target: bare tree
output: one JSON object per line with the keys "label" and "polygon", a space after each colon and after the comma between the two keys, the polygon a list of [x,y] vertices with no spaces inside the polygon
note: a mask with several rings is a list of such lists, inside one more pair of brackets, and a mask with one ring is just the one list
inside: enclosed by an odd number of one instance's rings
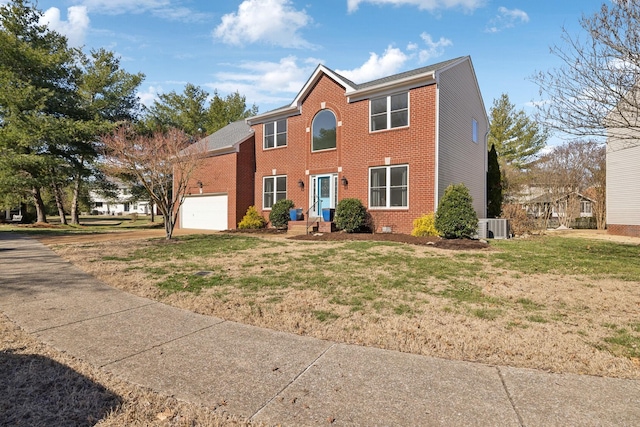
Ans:
{"label": "bare tree", "polygon": [[538,107],[538,119],[547,127],[578,137],[607,137],[607,130],[627,130],[619,133],[629,146],[638,144],[637,132],[640,128],[637,114],[640,109],[640,92],[637,87],[640,64],[640,3],[636,0],[615,0],[601,6],[600,11],[592,16],[583,16],[579,22],[587,37],[572,36],[563,28],[562,43],[551,48],[551,52],[562,60],[564,66],[534,75],[534,81],[538,84],[544,101]]}
{"label": "bare tree", "polygon": [[174,128],[170,129],[166,132],[157,132],[149,136],[136,134],[130,126],[121,126],[114,132],[101,138],[105,163],[105,170],[109,175],[134,177],[145,188],[151,200],[161,212],[164,218],[164,225],[167,239],[171,239],[178,216],[179,210],[187,190],[188,183],[193,173],[201,164],[205,150],[203,142],[193,142],[193,138],[182,131]]}
{"label": "bare tree", "polygon": [[593,199],[592,212],[596,219],[597,228],[602,230],[605,226],[606,216],[606,175],[605,171],[606,163],[605,147],[593,141],[572,141],[556,147],[550,152],[541,157],[533,171],[535,182],[548,193],[548,202],[558,214],[558,219],[561,225],[569,226],[574,218],[580,215],[580,200],[578,193]]}

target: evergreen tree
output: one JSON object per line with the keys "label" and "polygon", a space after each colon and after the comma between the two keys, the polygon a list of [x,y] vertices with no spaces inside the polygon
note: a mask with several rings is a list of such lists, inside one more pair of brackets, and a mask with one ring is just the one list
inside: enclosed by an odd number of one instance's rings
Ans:
{"label": "evergreen tree", "polygon": [[548,131],[529,118],[523,110],[516,111],[515,106],[511,103],[507,94],[502,94],[501,98],[495,100],[490,111],[490,125],[488,137],[488,144],[494,145],[501,161],[501,166],[512,166],[519,170],[527,169],[540,151],[544,147],[549,136]]}
{"label": "evergreen tree", "polygon": [[500,166],[498,160],[498,156],[494,145],[492,145],[488,155],[487,187],[487,216],[490,218],[496,218],[501,215],[503,198],[502,193],[502,188]]}

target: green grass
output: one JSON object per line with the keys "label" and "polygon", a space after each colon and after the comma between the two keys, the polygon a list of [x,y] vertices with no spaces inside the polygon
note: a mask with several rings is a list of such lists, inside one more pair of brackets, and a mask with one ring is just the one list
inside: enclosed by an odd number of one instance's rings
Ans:
{"label": "green grass", "polygon": [[607,343],[610,351],[615,354],[621,354],[624,356],[638,358],[640,357],[640,334],[636,334],[640,331],[640,324],[635,323],[631,325],[631,331],[625,328],[619,328],[615,329],[615,335],[604,338],[605,343]]}
{"label": "green grass", "polygon": [[640,246],[602,241],[561,237],[541,237],[524,240],[497,240],[491,243],[493,247],[500,249],[500,252],[491,254],[489,258],[494,266],[526,274],[546,273],[557,274],[583,275],[593,278],[611,277],[627,281],[637,281],[640,276]]}

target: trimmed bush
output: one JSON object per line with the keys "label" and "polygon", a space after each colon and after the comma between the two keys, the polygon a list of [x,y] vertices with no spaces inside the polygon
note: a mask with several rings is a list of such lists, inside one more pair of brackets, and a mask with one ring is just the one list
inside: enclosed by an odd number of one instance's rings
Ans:
{"label": "trimmed bush", "polygon": [[435,227],[441,236],[448,239],[459,238],[470,238],[476,234],[478,226],[478,218],[472,204],[472,198],[468,189],[464,184],[452,185],[447,187],[443,196],[439,202],[435,218]]}
{"label": "trimmed bush", "polygon": [[258,212],[255,206],[250,206],[247,210],[246,214],[238,225],[238,229],[259,229],[265,227],[266,221]]}
{"label": "trimmed bush", "polygon": [[361,201],[356,198],[349,198],[339,201],[336,207],[334,221],[337,228],[343,230],[348,233],[352,233],[363,229],[366,223],[366,210]]}
{"label": "trimmed bush", "polygon": [[420,237],[421,236],[438,236],[438,232],[435,227],[435,217],[434,213],[430,213],[421,216],[413,221],[413,229],[411,235]]}
{"label": "trimmed bush", "polygon": [[274,228],[286,228],[290,219],[290,215],[289,210],[295,207],[294,202],[288,199],[282,199],[275,202],[273,206],[269,215],[269,220]]}

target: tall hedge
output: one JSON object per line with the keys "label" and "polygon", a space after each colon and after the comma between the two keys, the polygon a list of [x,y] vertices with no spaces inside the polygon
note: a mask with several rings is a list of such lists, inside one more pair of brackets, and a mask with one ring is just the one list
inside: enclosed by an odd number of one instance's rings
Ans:
{"label": "tall hedge", "polygon": [[451,185],[447,187],[443,196],[439,202],[435,218],[435,227],[442,237],[449,239],[458,238],[470,238],[476,234],[478,226],[478,218],[472,204],[472,198],[468,189],[464,184]]}
{"label": "tall hedge", "polygon": [[496,218],[500,217],[502,210],[503,196],[502,192],[501,173],[496,150],[494,145],[492,144],[491,149],[488,154],[487,188],[487,217],[492,218]]}

